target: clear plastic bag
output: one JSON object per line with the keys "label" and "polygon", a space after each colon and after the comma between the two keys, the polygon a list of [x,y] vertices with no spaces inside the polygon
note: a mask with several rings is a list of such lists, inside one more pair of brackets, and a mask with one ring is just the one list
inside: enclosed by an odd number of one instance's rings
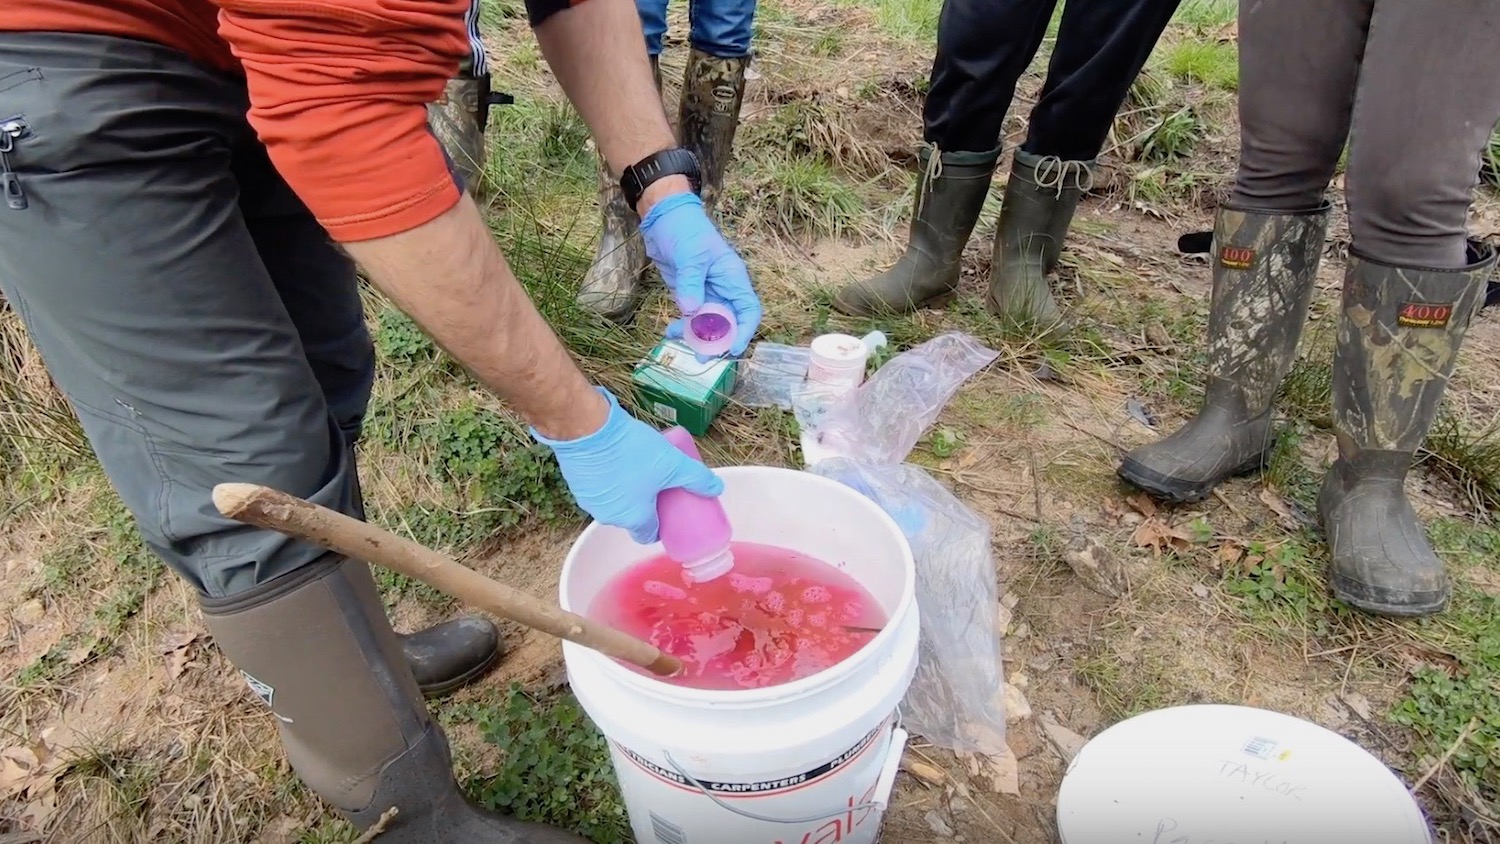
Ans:
{"label": "clear plastic bag", "polygon": [[741,363],[738,382],[734,395],[736,402],[747,407],[777,407],[783,410],[793,410],[793,393],[804,380],[809,367],[812,351],[807,347],[765,342],[756,343],[749,359]]}
{"label": "clear plastic bag", "polygon": [[902,462],[962,383],[998,357],[969,335],[948,333],[895,357],[855,392],[821,406],[814,435],[840,454],[816,462],[809,470],[853,488],[880,505],[899,525],[912,547],[917,570],[916,595],[921,618],[918,670],[902,707],[908,727],[934,744],[954,751],[1006,755],[1004,695],[998,584],[991,555],[991,526],[920,467]]}
{"label": "clear plastic bag", "polygon": [[880,505],[898,523],[911,545],[916,564],[916,594],[921,620],[918,669],[902,707],[907,727],[936,745],[953,750],[999,755],[1006,753],[998,589],[990,548],[991,527],[922,469],[910,464],[871,464],[831,457],[810,470],[856,489]]}
{"label": "clear plastic bag", "polygon": [[810,393],[821,401],[803,406],[793,402],[803,429],[825,452],[875,464],[901,463],[907,456],[963,382],[993,362],[998,355],[967,334],[954,332],[940,335],[891,359],[855,391],[835,401]]}

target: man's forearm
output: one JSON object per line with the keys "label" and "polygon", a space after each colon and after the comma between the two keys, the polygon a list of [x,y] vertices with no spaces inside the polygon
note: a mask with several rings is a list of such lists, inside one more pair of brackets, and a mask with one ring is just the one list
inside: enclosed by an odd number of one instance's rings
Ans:
{"label": "man's forearm", "polygon": [[[677,145],[649,67],[639,16],[632,0],[588,0],[550,17],[534,30],[541,49],[557,80],[590,129],[598,147],[615,174],[654,153]],[[685,177],[664,178],[648,188],[637,210],[643,213],[661,197],[691,189]]]}
{"label": "man's forearm", "polygon": [[543,435],[553,439],[575,439],[600,429],[609,407],[591,385],[514,276],[471,199],[465,194],[459,204],[430,222],[398,235],[344,245],[374,283],[431,335],[438,344],[520,414]]}

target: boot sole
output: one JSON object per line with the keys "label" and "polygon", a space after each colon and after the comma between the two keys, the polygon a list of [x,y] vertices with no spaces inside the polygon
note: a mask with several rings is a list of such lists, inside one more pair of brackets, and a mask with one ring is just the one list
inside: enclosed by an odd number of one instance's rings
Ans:
{"label": "boot sole", "polygon": [[1382,616],[1402,618],[1424,617],[1438,614],[1444,610],[1449,602],[1449,595],[1445,594],[1426,603],[1418,604],[1392,604],[1358,597],[1364,590],[1360,584],[1335,574],[1330,579],[1331,590],[1335,598],[1355,608],[1368,613]]}
{"label": "boot sole", "polygon": [[1180,504],[1197,502],[1207,497],[1218,486],[1229,479],[1254,474],[1262,470],[1268,462],[1274,446],[1274,442],[1259,455],[1233,468],[1222,477],[1208,481],[1185,481],[1159,473],[1126,457],[1117,469],[1117,475],[1128,483],[1158,499]]}
{"label": "boot sole", "polygon": [[500,659],[502,652],[502,648],[497,648],[483,661],[461,674],[442,682],[418,687],[425,698],[430,699],[441,697],[451,693],[473,682],[489,672],[496,666]]}

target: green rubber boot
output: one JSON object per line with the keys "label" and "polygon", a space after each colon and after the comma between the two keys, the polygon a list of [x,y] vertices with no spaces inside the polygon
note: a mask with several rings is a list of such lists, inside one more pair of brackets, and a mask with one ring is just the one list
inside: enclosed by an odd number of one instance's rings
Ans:
{"label": "green rubber boot", "polygon": [[[594,259],[583,281],[577,298],[580,306],[611,321],[622,322],[632,317],[642,297],[645,277],[649,262],[639,227],[640,220],[634,208],[629,205],[619,184],[601,153],[595,157],[602,221],[600,238]],[[650,58],[653,75],[659,91],[662,87],[657,56]]]}
{"label": "green rubber boot", "polygon": [[921,170],[916,187],[915,208],[906,251],[890,269],[866,280],[846,286],[834,297],[834,308],[842,313],[855,316],[909,313],[927,306],[939,307],[949,302],[958,289],[962,252],[976,224],[989,190],[1000,149],[983,152],[953,152],[934,154],[935,148],[928,146],[920,152]]}
{"label": "green rubber boot", "polygon": [[1331,587],[1336,598],[1369,613],[1394,616],[1423,616],[1440,612],[1448,602],[1450,587],[1443,564],[1433,551],[1403,489],[1405,476],[1435,417],[1470,322],[1480,306],[1497,256],[1492,246],[1471,241],[1469,266],[1458,271],[1391,267],[1351,254],[1343,295],[1333,373],[1333,412],[1339,455],[1326,474],[1318,499],[1318,511],[1331,552]]}
{"label": "green rubber boot", "polygon": [[1080,197],[1092,182],[1091,162],[1062,161],[1054,156],[1042,157],[1018,149],[1007,184],[994,246],[987,304],[995,315],[1014,322],[1051,328],[1063,320],[1047,280],[1057,262]]}
{"label": "green rubber boot", "polygon": [[682,144],[695,154],[699,162],[702,180],[700,192],[705,207],[711,214],[722,191],[724,176],[731,158],[745,90],[749,57],[720,58],[692,49],[686,66],[679,108],[679,129]]}
{"label": "green rubber boot", "polygon": [[1130,451],[1117,470],[1121,478],[1155,497],[1179,503],[1200,500],[1226,479],[1263,469],[1274,444],[1271,421],[1273,400],[1293,362],[1306,317],[1324,241],[1329,205],[1298,214],[1267,213],[1222,206],[1214,233],[1214,275],[1208,327],[1208,373],[1204,403],[1198,414],[1178,431],[1160,441]]}

